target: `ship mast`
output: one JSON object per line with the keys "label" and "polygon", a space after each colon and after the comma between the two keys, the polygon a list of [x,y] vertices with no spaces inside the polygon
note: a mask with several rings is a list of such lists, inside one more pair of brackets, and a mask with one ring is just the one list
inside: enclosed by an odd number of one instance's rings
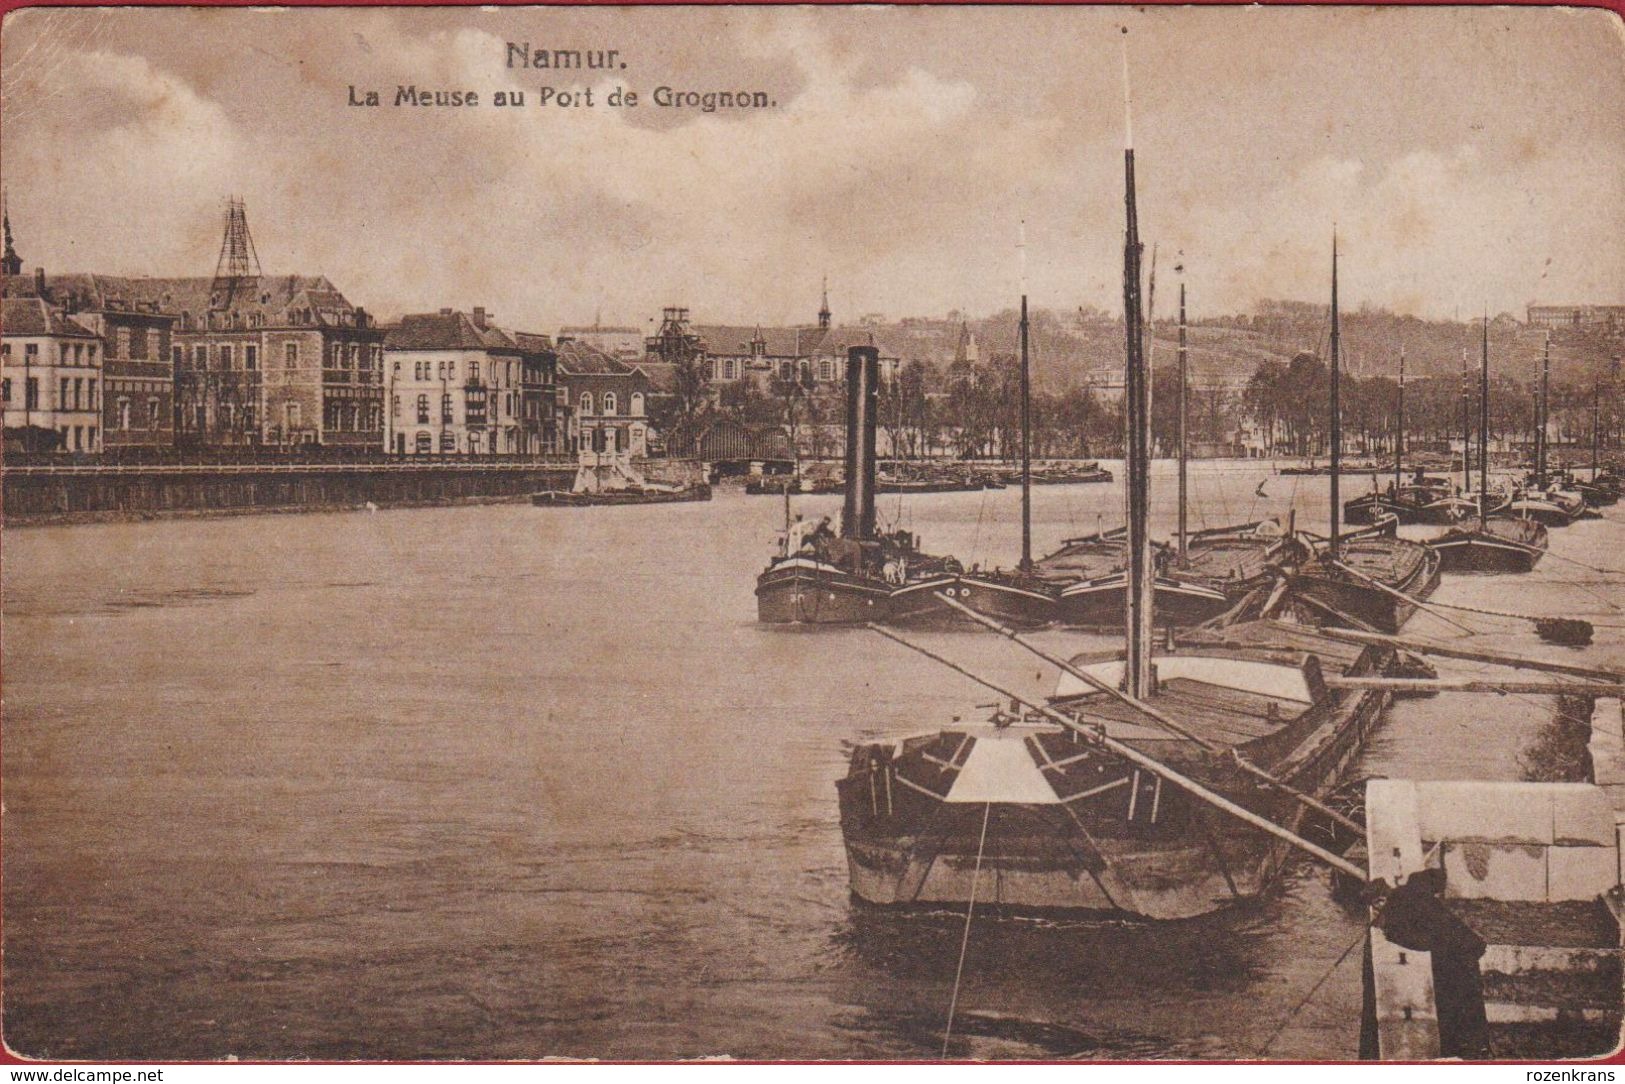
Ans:
{"label": "ship mast", "polygon": [[1471,483],[1471,437],[1470,388],[1466,347],[1462,348],[1461,366],[1461,381],[1460,390],[1463,445],[1462,452],[1463,474],[1463,496],[1470,496],[1472,492]]}
{"label": "ship mast", "polygon": [[1181,568],[1187,564],[1188,553],[1187,487],[1188,483],[1188,441],[1187,422],[1188,400],[1188,361],[1185,283],[1180,282],[1178,344],[1178,512],[1177,531],[1178,557]]}
{"label": "ship mast", "polygon": [[1592,435],[1591,478],[1594,483],[1599,473],[1600,452],[1599,437],[1600,409],[1600,378],[1594,378],[1592,420]]}
{"label": "ship mast", "polygon": [[1480,384],[1479,423],[1479,476],[1480,486],[1478,506],[1481,528],[1487,520],[1488,492],[1488,469],[1489,418],[1488,401],[1489,381],[1488,320],[1487,309],[1483,318]]}
{"label": "ship mast", "polygon": [[1141,260],[1143,249],[1138,232],[1127,44],[1123,48],[1125,115],[1125,227],[1123,283],[1126,361],[1125,380],[1125,437],[1127,560],[1125,684],[1128,694],[1142,698],[1151,695],[1152,585],[1151,554],[1148,518],[1149,435],[1149,374],[1145,371],[1141,297]]}
{"label": "ship mast", "polygon": [[1540,400],[1537,412],[1536,463],[1537,483],[1544,488],[1547,481],[1549,392],[1550,349],[1551,339],[1549,330],[1545,338],[1540,388]]}
{"label": "ship mast", "polygon": [[1027,294],[1025,225],[1022,221],[1019,240],[1021,297],[1020,322],[1021,459],[1022,463],[1021,520],[1022,533],[1020,569],[1024,574],[1032,571],[1031,526],[1031,417],[1028,298]]}
{"label": "ship mast", "polygon": [[1330,555],[1333,560],[1337,559],[1340,547],[1340,450],[1341,438],[1340,415],[1340,335],[1338,295],[1337,236],[1334,228],[1332,256],[1330,353]]}
{"label": "ship mast", "polygon": [[1395,440],[1395,493],[1396,499],[1402,482],[1403,464],[1405,364],[1405,349],[1402,343],[1399,358],[1397,413]]}

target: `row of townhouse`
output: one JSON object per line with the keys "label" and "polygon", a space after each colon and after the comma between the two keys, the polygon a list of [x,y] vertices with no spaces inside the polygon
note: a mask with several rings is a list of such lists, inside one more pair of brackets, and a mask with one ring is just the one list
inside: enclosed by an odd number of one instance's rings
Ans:
{"label": "row of townhouse", "polygon": [[317,445],[413,455],[536,455],[592,451],[649,452],[649,384],[644,370],[587,345],[497,327],[483,309],[408,315],[390,327],[378,327],[364,311],[338,306],[287,315],[221,309],[188,316],[159,308],[188,282],[122,282],[119,296],[109,295],[110,281],[98,276],[66,276],[60,279],[8,280],[0,327],[0,390],[6,430],[54,434],[57,451],[87,452],[140,447],[196,448]]}
{"label": "row of townhouse", "polygon": [[92,274],[24,275],[10,240],[9,218],[0,286],[5,308],[0,317],[0,398],[7,436],[35,449],[88,453],[122,449],[319,446],[410,455],[533,455],[594,450],[647,451],[649,379],[642,369],[584,343],[499,328],[483,309],[409,315],[387,328],[321,276],[242,274],[204,278],[133,278]]}

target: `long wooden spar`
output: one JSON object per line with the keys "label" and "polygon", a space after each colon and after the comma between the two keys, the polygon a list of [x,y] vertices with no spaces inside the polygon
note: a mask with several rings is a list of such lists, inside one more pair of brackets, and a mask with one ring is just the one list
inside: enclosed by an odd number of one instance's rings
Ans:
{"label": "long wooden spar", "polygon": [[1625,672],[1566,664],[1479,651],[1475,651],[1372,633],[1333,628],[1319,629],[1322,636],[1355,644],[1387,646],[1413,653],[1466,660],[1514,668],[1563,674],[1605,682],[1625,682]]}
{"label": "long wooden spar", "polygon": [[[1145,701],[1128,693],[1045,651],[1020,634],[961,602],[939,592],[937,598],[971,619],[1004,636],[1046,662],[1077,678],[1092,688],[1108,695],[1139,712],[1169,731],[1196,744],[1211,753],[1222,754],[1227,749],[1181,726],[1166,713]],[[1231,760],[1243,771],[1287,794],[1302,804],[1332,819],[1361,838],[1365,838],[1365,831],[1362,825],[1249,761],[1232,748],[1228,750]]]}
{"label": "long wooden spar", "polygon": [[876,623],[869,622],[867,628],[957,672],[1016,704],[1037,712],[1061,726],[1162,778],[1225,813],[1278,838],[1332,867],[1364,882],[1368,876],[1360,867],[1220,795],[1136,749],[1110,737],[1098,728],[1087,726],[1046,705],[1038,704],[978,675]]}
{"label": "long wooden spar", "polygon": [[1328,676],[1324,678],[1327,687],[1349,689],[1381,689],[1397,692],[1431,693],[1440,692],[1471,692],[1505,694],[1509,693],[1617,697],[1625,696],[1625,683],[1598,683],[1574,681],[1510,681],[1475,679],[1448,679]]}

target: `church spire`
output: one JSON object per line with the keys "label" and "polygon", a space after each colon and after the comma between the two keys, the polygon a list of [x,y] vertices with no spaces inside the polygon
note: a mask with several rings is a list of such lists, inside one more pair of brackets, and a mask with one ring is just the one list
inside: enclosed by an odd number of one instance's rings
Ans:
{"label": "church spire", "polygon": [[22,262],[15,250],[11,225],[9,219],[9,205],[5,200],[4,196],[0,194],[0,219],[3,219],[3,240],[4,244],[3,255],[0,255],[0,274],[9,275],[20,275],[22,271]]}
{"label": "church spire", "polygon": [[821,307],[818,314],[818,322],[821,329],[829,329],[831,322],[831,314],[829,306],[827,283],[827,274],[823,278]]}

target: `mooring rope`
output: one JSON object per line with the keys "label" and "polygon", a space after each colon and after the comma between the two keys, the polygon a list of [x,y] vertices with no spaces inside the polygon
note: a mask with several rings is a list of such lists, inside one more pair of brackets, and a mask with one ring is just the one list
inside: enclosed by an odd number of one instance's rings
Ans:
{"label": "mooring rope", "polygon": [[1263,1057],[1285,1029],[1297,1016],[1329,978],[1337,971],[1356,947],[1360,946],[1369,933],[1370,924],[1362,926],[1357,937],[1341,954],[1331,966],[1315,983],[1305,995],[1277,1026],[1259,1050],[1259,1056]]}
{"label": "mooring rope", "polygon": [[984,814],[969,896],[965,923],[945,1029],[942,1051],[942,1059],[947,1060],[953,1024],[967,952],[976,897],[977,886],[991,808],[991,801],[984,805]]}

